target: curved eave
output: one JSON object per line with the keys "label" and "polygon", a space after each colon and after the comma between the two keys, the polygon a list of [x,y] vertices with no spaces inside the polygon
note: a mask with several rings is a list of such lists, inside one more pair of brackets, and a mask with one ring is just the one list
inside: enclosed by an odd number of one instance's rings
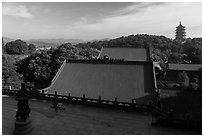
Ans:
{"label": "curved eave", "polygon": [[176,28],[176,30],[185,30],[185,28]]}
{"label": "curved eave", "polygon": [[187,33],[175,33],[175,35],[180,35],[178,36],[182,35],[185,35]]}
{"label": "curved eave", "polygon": [[176,28],[185,28],[185,26],[179,25],[181,26],[177,26]]}

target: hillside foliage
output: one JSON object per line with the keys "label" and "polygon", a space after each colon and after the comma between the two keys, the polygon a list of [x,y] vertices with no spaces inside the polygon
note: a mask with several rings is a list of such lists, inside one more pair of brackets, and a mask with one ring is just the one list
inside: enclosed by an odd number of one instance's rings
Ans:
{"label": "hillside foliage", "polygon": [[21,81],[22,83],[22,78],[23,76],[17,72],[17,66],[15,64],[17,61],[17,59],[10,55],[4,54],[2,56],[2,87],[4,87],[8,88],[8,86],[12,86],[12,88],[17,89],[19,88]]}
{"label": "hillside foliage", "polygon": [[6,53],[9,54],[29,54],[33,53],[36,49],[35,45],[33,44],[31,44],[27,45],[27,43],[19,39],[17,40],[6,43],[5,48]]}
{"label": "hillside foliage", "polygon": [[[176,63],[183,63],[202,64],[202,38],[198,38],[188,39],[182,43],[168,38],[164,36],[158,36],[152,35],[141,34],[137,35],[131,35],[114,39],[102,41],[96,41],[84,43],[75,44],[75,45],[68,43],[59,45],[56,49],[52,47],[50,50],[45,50],[41,52],[32,52],[35,50],[34,45],[27,45],[24,41],[18,40],[5,44],[7,54],[27,54],[28,57],[16,62],[17,65],[11,65],[12,70],[10,75],[4,68],[7,67],[6,59],[3,56],[3,68],[4,79],[7,79],[13,75],[16,76],[22,74],[25,82],[29,83],[30,85],[40,89],[49,86],[53,77],[54,77],[60,67],[62,63],[65,59],[95,59],[99,54],[102,47],[127,47],[144,48],[151,47],[152,51],[152,55],[151,56],[152,60],[157,61]],[[9,76],[5,75],[8,73]]]}

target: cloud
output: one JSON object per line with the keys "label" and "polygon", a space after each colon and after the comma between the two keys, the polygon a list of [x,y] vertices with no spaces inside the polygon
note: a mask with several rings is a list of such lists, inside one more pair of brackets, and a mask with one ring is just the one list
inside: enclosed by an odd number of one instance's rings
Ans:
{"label": "cloud", "polygon": [[30,13],[28,8],[24,5],[17,4],[13,3],[4,3],[2,7],[2,11],[3,15],[8,15],[18,17],[29,18],[33,18],[34,16]]}
{"label": "cloud", "polygon": [[[70,12],[74,15],[72,16],[66,13],[63,9],[63,7],[59,7],[60,9],[60,13],[54,8],[46,6],[40,4],[34,5],[35,4],[13,3],[3,3],[3,15],[11,15],[16,17],[31,18],[35,17],[35,20],[17,20],[13,18],[6,18],[2,20],[3,26],[3,31],[8,32],[4,34],[17,35],[21,35],[28,38],[41,38],[50,37],[54,38],[58,37],[71,38],[76,38],[88,40],[106,38],[114,38],[127,35],[135,34],[139,34],[143,33],[157,35],[162,35],[166,36],[170,38],[174,38],[175,32],[175,28],[178,24],[181,19],[182,25],[186,26],[187,37],[202,36],[202,3],[196,2],[176,2],[172,3],[168,2],[162,3],[152,3],[147,2],[143,3],[131,3],[132,5],[125,6],[105,12],[100,16],[100,12],[94,10],[95,14],[86,14],[86,10],[78,11],[80,15]],[[85,14],[81,15],[83,11]]]}
{"label": "cloud", "polygon": [[[159,35],[164,35],[173,38],[175,34],[175,28],[178,24],[181,19],[182,23],[187,28],[193,26],[202,25],[202,3],[167,3],[163,4],[155,3],[157,4],[145,3],[140,4],[135,4],[131,6],[125,8],[118,11],[106,18],[99,22],[92,24],[86,22],[86,21],[82,20],[69,28],[68,27],[68,31],[77,33],[81,36],[83,32],[89,32],[86,36],[89,40],[93,37],[99,37],[97,38],[106,37],[116,37],[124,35],[143,33]],[[186,33],[191,37],[195,34]],[[128,13],[130,14],[123,14]]]}
{"label": "cloud", "polygon": [[55,28],[51,25],[43,25],[43,28],[46,29],[50,29]]}
{"label": "cloud", "polygon": [[145,10],[147,8],[153,6],[155,6],[160,5],[165,3],[157,2],[141,2],[139,3],[133,3],[133,4],[121,9],[116,11],[112,13],[112,16],[119,16],[124,15],[133,14],[137,12],[141,12]]}

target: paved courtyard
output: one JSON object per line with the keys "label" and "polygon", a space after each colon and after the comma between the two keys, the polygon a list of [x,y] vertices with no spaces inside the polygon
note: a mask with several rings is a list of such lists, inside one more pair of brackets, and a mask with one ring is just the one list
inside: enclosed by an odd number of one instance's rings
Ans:
{"label": "paved courtyard", "polygon": [[[53,102],[32,99],[29,101],[31,109],[31,113],[30,116],[32,120],[33,130],[28,134],[35,135],[64,135],[68,134],[81,135],[85,134],[92,135],[109,135],[113,134],[118,135],[124,135],[128,134],[137,135],[152,135],[159,134],[166,135],[171,134],[175,135],[184,134],[202,134],[195,130],[188,130],[172,128],[151,126],[150,124],[152,120],[151,114],[128,111],[104,108],[100,108],[82,105],[64,104],[65,110],[58,110],[58,113],[51,107]],[[11,135],[14,129],[15,111],[16,113],[17,106],[16,102],[13,97],[2,97],[2,135]]]}

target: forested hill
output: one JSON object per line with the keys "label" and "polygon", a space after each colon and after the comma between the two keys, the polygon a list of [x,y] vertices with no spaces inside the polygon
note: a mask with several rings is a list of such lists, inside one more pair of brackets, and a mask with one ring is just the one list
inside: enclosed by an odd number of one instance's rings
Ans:
{"label": "forested hill", "polygon": [[91,46],[93,48],[101,48],[102,46],[105,47],[131,47],[142,48],[150,46],[148,45],[152,45],[156,48],[160,47],[162,45],[168,45],[172,43],[172,40],[164,36],[149,35],[145,34],[137,34],[139,35],[134,35],[124,36],[114,39],[109,40],[97,41],[84,43],[76,44],[77,47],[86,46]]}
{"label": "forested hill", "polygon": [[152,47],[153,51],[152,50],[153,56],[151,57],[155,60],[168,60],[168,62],[179,63],[186,63],[201,64],[202,62],[202,38],[192,38],[194,39],[188,38],[185,42],[181,42],[173,40],[164,36],[160,36],[143,34],[140,34],[136,35],[131,35],[124,37],[120,37],[118,38],[105,41],[97,41],[85,43],[76,44],[75,46],[77,47],[84,48],[88,49],[89,48],[101,49],[101,47],[130,47],[141,48]]}
{"label": "forested hill", "polygon": [[[2,60],[2,67],[5,68],[2,73],[4,83],[3,86],[5,86],[16,81],[16,79],[23,79],[25,83],[29,83],[32,86],[39,88],[39,89],[44,87],[49,86],[52,79],[56,73],[62,63],[64,59],[96,59],[102,47],[130,47],[145,48],[151,46],[152,48],[152,59],[155,61],[166,62],[181,63],[185,63],[202,64],[202,38],[198,38],[188,39],[184,42],[179,42],[168,38],[163,36],[148,35],[144,34],[140,34],[138,35],[131,35],[114,39],[102,41],[96,41],[84,43],[75,44],[75,45],[68,43],[59,45],[57,48],[53,48],[40,52],[33,52],[34,48],[29,48],[28,49],[29,45],[24,42],[20,40],[13,42],[7,43],[4,47],[4,42],[2,45],[4,52]],[[4,56],[4,55],[8,54],[13,54],[17,55],[22,54],[29,56],[20,61],[14,62],[8,65],[12,57],[13,56]],[[9,67],[13,71],[7,71]],[[23,78],[19,77],[22,73]]]}

